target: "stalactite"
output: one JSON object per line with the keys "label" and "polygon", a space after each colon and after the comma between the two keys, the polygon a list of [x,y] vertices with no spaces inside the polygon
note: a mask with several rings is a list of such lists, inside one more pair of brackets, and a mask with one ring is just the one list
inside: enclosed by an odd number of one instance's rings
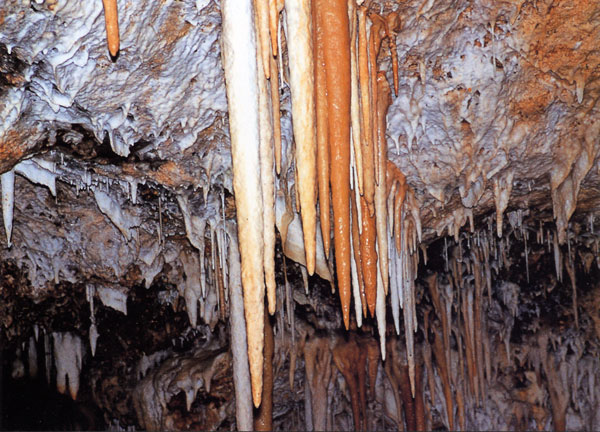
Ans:
{"label": "stalactite", "polygon": [[[316,165],[317,148],[315,128],[316,123],[315,114],[314,73],[312,31],[310,1],[306,0],[287,0],[286,4],[287,42],[290,73],[290,88],[292,103],[292,120],[295,145],[295,158],[297,173],[296,189],[299,198],[306,256],[306,266],[310,275],[314,274],[316,250],[316,192],[317,188]],[[345,184],[349,185],[349,179]]]}
{"label": "stalactite", "polygon": [[314,73],[315,105],[316,119],[317,165],[319,209],[322,236],[326,257],[329,258],[331,225],[330,216],[330,198],[329,181],[330,175],[329,168],[330,164],[329,145],[327,92],[326,71],[324,60],[324,39],[323,32],[319,30],[323,19],[322,14],[322,9],[318,7],[318,2],[312,1],[313,41]]}
{"label": "stalactite", "polygon": [[249,367],[247,357],[247,349],[246,326],[244,314],[244,306],[242,292],[242,284],[239,252],[237,245],[237,238],[234,226],[228,226],[228,232],[231,242],[228,252],[230,303],[230,329],[233,378],[236,406],[235,410],[237,429],[244,431],[253,429],[252,396]]}
{"label": "stalactite", "polygon": [[2,191],[2,207],[4,227],[7,240],[7,246],[11,248],[11,241],[13,221],[14,203],[14,179],[15,174],[13,170],[6,172],[0,176],[0,179]]}
{"label": "stalactite", "polygon": [[573,315],[575,323],[576,328],[579,329],[579,316],[578,309],[577,290],[576,277],[575,266],[574,261],[565,256],[565,267],[569,276],[571,282],[572,296],[572,303]]}
{"label": "stalactite", "polygon": [[358,62],[360,89],[361,105],[361,137],[363,162],[363,193],[371,215],[374,211],[375,176],[374,157],[374,152],[373,148],[374,144],[372,131],[373,127],[372,114],[372,110],[373,104],[372,99],[370,79],[370,66],[368,48],[367,25],[367,9],[364,5],[358,8]]}
{"label": "stalactite", "polygon": [[357,199],[353,196],[351,201],[352,219],[352,243],[351,243],[357,282],[358,286],[358,293],[354,290],[354,297],[356,317],[358,327],[362,327],[362,317],[367,315],[367,305],[365,291],[365,286],[363,274],[359,230],[359,226],[357,206]]}
{"label": "stalactite", "polygon": [[105,23],[107,39],[107,43],[111,57],[116,57],[119,51],[120,41],[119,32],[118,15],[117,0],[103,0],[104,13],[105,17]]}
{"label": "stalactite", "polygon": [[[272,55],[272,50],[270,44],[269,17],[270,12],[269,9],[269,0],[254,0],[255,22],[258,46],[257,58],[261,59],[262,65],[262,72],[265,78],[269,79],[271,75],[270,72],[270,58]],[[262,78],[259,73],[259,80]]]}
{"label": "stalactite", "polygon": [[374,215],[370,215],[365,198],[361,196],[360,201],[363,216],[362,221],[362,233],[360,236],[360,253],[362,264],[362,272],[364,281],[366,302],[370,314],[373,318],[375,313],[377,282],[377,272],[378,268],[377,263],[376,240],[376,224]]}
{"label": "stalactite", "polygon": [[348,12],[350,24],[350,73],[351,95],[351,114],[352,148],[354,152],[354,157],[356,169],[357,190],[362,194],[364,193],[363,182],[363,163],[361,139],[362,139],[362,134],[360,118],[360,100],[357,49],[357,40],[358,26],[355,0],[348,0]]}
{"label": "stalactite", "polygon": [[[396,37],[400,27],[400,18],[398,12],[392,12],[386,17],[385,22],[385,27],[387,36],[389,41],[391,57],[392,57],[392,69],[393,73],[394,93],[397,97],[398,94],[399,82],[399,76],[398,57],[396,43]],[[421,81],[424,83],[424,80]]]}
{"label": "stalactite", "polygon": [[375,191],[376,224],[377,242],[379,252],[378,257],[379,268],[383,277],[384,292],[386,296],[388,292],[389,276],[388,244],[387,227],[387,173],[386,175],[387,160],[386,119],[387,111],[391,103],[390,87],[384,73],[380,72],[376,76],[377,84],[377,102],[375,119],[376,135],[377,138],[375,142],[378,159],[378,176]]}
{"label": "stalactite", "polygon": [[383,39],[386,37],[385,30],[385,23],[382,17],[371,12],[368,17],[373,21],[370,29],[369,48],[370,82],[371,90],[371,97],[373,112],[370,113],[371,117],[371,133],[373,137],[373,146],[375,179],[375,183],[378,184],[380,177],[380,168],[378,146],[377,147],[378,137],[377,119],[378,103],[378,82],[377,78],[379,73],[377,65],[377,60]]}
{"label": "stalactite", "polygon": [[323,22],[319,24],[319,28],[323,33],[324,43],[324,57],[326,68],[327,100],[328,108],[328,127],[331,165],[330,170],[330,178],[334,224],[334,244],[338,286],[345,328],[349,329],[349,314],[351,294],[350,261],[351,257],[350,238],[350,121],[351,94],[350,77],[350,40],[347,4],[346,0],[335,0],[329,1],[317,0],[316,4],[322,11]]}
{"label": "stalactite", "polygon": [[260,173],[263,208],[263,248],[264,274],[266,289],[269,314],[274,314],[276,305],[275,292],[275,220],[274,155],[274,137],[271,98],[269,94],[269,87],[267,81],[270,54],[268,34],[268,8],[267,0],[255,0],[257,31],[258,38],[257,42],[257,59],[262,53],[262,61],[257,61],[258,103],[259,112],[260,162]]}
{"label": "stalactite", "polygon": [[262,391],[263,354],[264,336],[264,305],[263,212],[262,193],[260,175],[260,135],[259,130],[256,41],[253,23],[252,1],[248,0],[239,1],[225,0],[221,4],[222,26],[222,60],[224,68],[228,103],[233,172],[233,182],[236,205],[244,298],[244,311],[246,316],[248,353],[252,383],[252,391],[254,406],[259,407]]}

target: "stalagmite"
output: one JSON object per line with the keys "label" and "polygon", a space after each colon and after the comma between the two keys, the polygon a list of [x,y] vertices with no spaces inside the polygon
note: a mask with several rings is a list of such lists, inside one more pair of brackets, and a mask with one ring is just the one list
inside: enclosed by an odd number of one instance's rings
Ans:
{"label": "stalagmite", "polygon": [[253,426],[252,398],[247,353],[246,327],[244,315],[244,306],[242,294],[240,259],[236,238],[235,228],[231,225],[228,230],[231,241],[228,254],[230,302],[230,326],[233,378],[235,394],[237,429],[241,431],[252,430]]}
{"label": "stalagmite", "polygon": [[434,335],[435,335],[433,347],[439,371],[443,386],[446,406],[446,411],[448,422],[448,426],[450,430],[454,430],[454,411],[452,397],[452,391],[450,383],[449,366],[446,361],[446,356],[444,352],[442,338],[439,329],[434,328]]}
{"label": "stalagmite", "polygon": [[38,371],[38,361],[36,345],[35,341],[33,336],[31,336],[28,342],[28,364],[29,376],[32,378],[36,378]]}
{"label": "stalagmite", "polygon": [[2,209],[4,226],[7,240],[7,246],[11,247],[12,243],[11,242],[14,205],[14,171],[11,170],[6,172],[0,176],[0,179],[2,191]]}
{"label": "stalagmite", "polygon": [[[358,370],[360,367],[360,350],[355,340],[351,339],[347,342],[340,339],[333,349],[333,360],[336,366],[343,376],[349,389],[353,414],[355,430],[362,430],[361,425],[361,414],[359,394]],[[364,364],[361,366],[364,368]]]}
{"label": "stalagmite", "polygon": [[[262,62],[257,61],[257,78],[258,84],[260,150],[260,175],[262,191],[263,209],[263,231],[264,245],[263,249],[264,257],[264,272],[269,314],[274,314],[276,306],[275,291],[275,214],[275,181],[274,170],[272,109],[269,102],[271,101],[267,81],[263,73]],[[269,61],[271,51],[267,51],[267,58],[263,58],[264,61]],[[265,2],[267,0],[257,0],[257,4]],[[269,44],[268,37],[263,43]],[[261,49],[268,49],[268,47],[261,47]],[[262,30],[268,31],[268,27]]]}
{"label": "stalagmite", "polygon": [[322,20],[322,11],[317,5],[317,1],[312,1],[313,39],[314,73],[315,102],[316,122],[318,194],[319,199],[320,219],[323,242],[326,256],[329,258],[331,230],[330,213],[330,194],[329,183],[330,173],[329,169],[330,165],[329,144],[327,93],[326,72],[324,60],[324,36],[322,31],[319,31]]}
{"label": "stalagmite", "polygon": [[287,40],[290,75],[290,86],[292,105],[292,120],[295,145],[295,158],[298,180],[296,185],[300,200],[300,210],[304,235],[307,269],[310,275],[314,274],[315,264],[316,242],[316,191],[317,187],[316,168],[316,160],[317,148],[315,128],[316,122],[315,115],[314,74],[312,39],[311,12],[311,5],[309,0],[287,0],[285,4],[286,8]]}
{"label": "stalagmite", "polygon": [[334,224],[334,243],[338,285],[345,328],[349,329],[349,316],[351,293],[351,254],[350,239],[351,235],[350,218],[350,107],[351,103],[350,68],[350,33],[346,0],[316,0],[316,6],[322,11],[323,25],[318,28],[323,32],[324,46],[324,57],[326,68],[327,98],[328,106],[328,127],[331,165],[330,170],[330,178]]}
{"label": "stalagmite", "polygon": [[331,364],[332,354],[329,345],[329,337],[312,336],[304,345],[304,354],[306,373],[306,380],[310,390],[311,400],[310,400],[313,424],[314,430],[319,431],[326,430],[326,423],[328,407],[327,390],[332,373]]}
{"label": "stalagmite", "polygon": [[83,350],[83,346],[79,336],[67,332],[65,333],[53,333],[54,347],[54,355],[56,367],[56,379],[58,391],[63,394],[66,392],[66,381],[68,376],[68,381],[69,393],[74,401],[76,400],[79,389],[79,381],[82,364]]}
{"label": "stalagmite", "polygon": [[229,114],[234,188],[238,227],[245,314],[247,329],[248,353],[252,383],[252,393],[254,405],[259,407],[262,393],[263,354],[264,334],[264,307],[263,208],[260,175],[260,136],[259,131],[256,40],[253,25],[253,15],[252,2],[248,0],[223,0],[221,4],[222,26],[222,59],[225,75]]}
{"label": "stalagmite", "polygon": [[105,23],[107,39],[107,43],[111,56],[115,58],[119,50],[120,41],[119,38],[119,32],[118,15],[117,0],[103,0],[104,13],[105,17]]}
{"label": "stalagmite", "polygon": [[263,387],[262,401],[257,416],[254,420],[254,430],[261,431],[269,431],[273,430],[273,391],[274,375],[273,366],[274,342],[273,329],[271,325],[269,316],[265,314],[265,335],[264,358]]}

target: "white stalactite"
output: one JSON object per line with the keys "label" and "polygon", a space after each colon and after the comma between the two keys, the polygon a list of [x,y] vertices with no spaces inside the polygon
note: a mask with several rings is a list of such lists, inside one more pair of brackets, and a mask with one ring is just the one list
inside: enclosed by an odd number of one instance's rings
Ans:
{"label": "white stalactite", "polygon": [[8,248],[13,244],[11,242],[14,206],[14,171],[11,170],[1,175],[0,179],[2,188],[2,204],[3,218]]}
{"label": "white stalactite", "polygon": [[260,148],[256,45],[253,4],[251,0],[222,0],[221,5],[222,27],[221,39],[222,45],[222,61],[224,69],[228,104],[233,174],[233,183],[237,215],[244,301],[244,311],[246,315],[248,352],[252,382],[252,395],[255,406],[260,406],[262,387],[264,331],[264,298],[265,294],[263,248],[263,208],[260,172]]}
{"label": "white stalactite", "polygon": [[244,431],[253,429],[253,414],[251,388],[247,352],[246,324],[244,315],[241,280],[239,252],[234,227],[229,232],[231,242],[228,255],[229,267],[230,311],[231,347],[233,359],[233,377],[235,393],[237,430]]}

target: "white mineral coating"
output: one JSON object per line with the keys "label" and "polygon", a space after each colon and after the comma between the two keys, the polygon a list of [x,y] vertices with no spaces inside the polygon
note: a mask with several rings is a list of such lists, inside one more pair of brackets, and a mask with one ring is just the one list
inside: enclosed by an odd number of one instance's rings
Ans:
{"label": "white mineral coating", "polygon": [[43,159],[32,158],[32,159],[22,161],[13,168],[15,172],[23,176],[33,183],[39,184],[48,187],[52,195],[56,198],[56,178],[55,167]]}
{"label": "white mineral coating", "polygon": [[79,380],[81,371],[83,354],[83,347],[82,342],[78,335],[69,332],[59,333],[52,333],[54,344],[54,356],[56,368],[56,375],[57,389],[60,393],[65,394],[67,387],[67,378],[69,393],[74,401],[76,399],[79,389]]}
{"label": "white mineral coating", "polygon": [[121,47],[118,61],[113,62],[107,57],[102,2],[82,2],[71,0],[61,0],[57,2],[46,2],[34,8],[27,2],[10,2],[3,6],[4,20],[0,28],[0,43],[6,44],[9,50],[18,50],[20,58],[28,65],[26,72],[27,90],[16,88],[10,96],[12,102],[0,107],[0,138],[5,131],[1,129],[15,122],[24,106],[39,114],[39,120],[81,124],[92,131],[101,142],[107,133],[115,153],[127,156],[132,145],[140,139],[151,140],[158,146],[166,142],[176,142],[179,149],[185,149],[194,143],[199,133],[213,122],[218,112],[227,111],[218,43],[220,16],[216,7],[206,7],[206,2],[168,2],[159,7],[148,1],[135,1],[119,9],[119,24],[121,35]]}
{"label": "white mineral coating", "polygon": [[139,226],[140,222],[138,218],[123,210],[118,201],[113,197],[97,188],[94,191],[94,196],[99,209],[103,214],[107,216],[110,220],[122,233],[126,240],[131,240],[132,236],[132,228]]}
{"label": "white mineral coating", "polygon": [[[189,411],[197,395],[198,391],[202,389],[209,394],[213,376],[229,367],[231,359],[228,352],[217,352],[209,346],[203,347],[185,355],[169,353],[169,358],[163,361],[163,353],[159,352],[153,361],[154,365],[151,370],[146,369],[147,375],[139,381],[132,393],[134,408],[141,426],[147,430],[157,430],[174,429],[169,422],[169,411],[167,405],[173,397],[183,391],[186,398],[186,406]],[[148,361],[142,359],[139,364],[145,367]],[[224,419],[226,414],[224,409],[218,413]]]}
{"label": "white mineral coating", "polygon": [[96,291],[100,299],[104,305],[120,312],[127,315],[127,301],[128,295],[126,289],[116,286],[110,286],[98,285],[96,287]]}
{"label": "white mineral coating", "polygon": [[2,209],[4,226],[8,247],[12,245],[11,241],[14,209],[14,171],[11,170],[1,175],[0,178],[2,193]]}

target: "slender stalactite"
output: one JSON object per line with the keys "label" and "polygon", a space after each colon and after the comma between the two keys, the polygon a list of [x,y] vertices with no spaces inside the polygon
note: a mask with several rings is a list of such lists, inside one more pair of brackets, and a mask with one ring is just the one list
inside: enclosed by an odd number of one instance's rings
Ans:
{"label": "slender stalactite", "polygon": [[272,75],[269,81],[270,85],[271,106],[272,112],[273,135],[274,147],[275,167],[277,175],[280,175],[281,171],[281,144],[282,140],[281,133],[280,108],[280,98],[279,75],[279,71],[277,62],[274,57],[270,57]]}
{"label": "slender stalactite", "polygon": [[323,32],[327,90],[330,157],[331,162],[330,173],[331,192],[334,221],[334,243],[338,285],[345,328],[349,329],[349,319],[351,292],[351,249],[350,240],[351,236],[350,217],[350,105],[351,101],[350,74],[350,33],[346,0],[315,0],[316,7],[322,11],[323,23],[318,29]]}
{"label": "slender stalactite", "polygon": [[314,75],[315,85],[315,101],[317,136],[317,165],[318,189],[321,230],[326,257],[329,259],[331,230],[330,211],[330,194],[329,183],[330,173],[329,169],[330,165],[329,144],[327,92],[326,73],[324,58],[324,47],[323,32],[319,31],[323,20],[322,11],[318,6],[316,1],[312,1],[313,34]]}
{"label": "slender stalactite", "polygon": [[374,198],[375,188],[374,159],[372,125],[372,100],[370,79],[367,29],[367,9],[364,5],[358,8],[358,67],[360,88],[361,108],[361,136],[363,167],[363,194],[367,202],[371,216],[374,211]]}
{"label": "slender stalactite", "polygon": [[245,324],[239,249],[238,251],[236,228],[232,224],[227,228],[231,242],[228,255],[229,275],[230,325],[233,378],[236,404],[235,411],[236,415],[237,429],[243,431],[252,429],[253,424],[252,397],[249,368],[247,358],[247,346],[246,323]]}
{"label": "slender stalactite", "polygon": [[383,282],[385,294],[387,295],[389,283],[388,239],[387,232],[387,211],[386,207],[387,199],[387,181],[386,177],[387,159],[387,144],[386,133],[387,121],[386,123],[388,109],[391,103],[391,91],[386,77],[382,71],[377,74],[377,93],[378,93],[375,119],[376,137],[375,146],[378,156],[377,158],[379,167],[377,171],[378,175],[375,191],[376,225],[378,250],[379,252],[378,260]]}
{"label": "slender stalactite", "polygon": [[290,73],[290,85],[292,104],[292,120],[295,145],[295,158],[297,173],[296,189],[298,194],[303,228],[307,270],[310,275],[314,274],[316,250],[316,201],[317,197],[316,158],[317,154],[315,126],[316,122],[315,113],[313,50],[312,45],[311,2],[307,0],[286,0],[287,41]]}
{"label": "slender stalactite", "polygon": [[358,216],[356,197],[352,196],[352,247],[357,270],[357,277],[359,285],[359,297],[353,300],[361,305],[363,317],[367,315],[367,305],[365,293],[365,286],[362,265],[362,260],[360,246],[360,240]]}
{"label": "slender stalactite", "polygon": [[[263,231],[264,245],[263,249],[264,269],[268,308],[270,315],[275,312],[276,305],[275,292],[276,288],[275,279],[275,244],[276,240],[275,231],[275,187],[274,164],[274,140],[272,110],[271,103],[272,99],[269,94],[269,86],[263,70],[263,62],[257,60],[257,77],[259,98],[259,122],[260,144],[260,172],[263,206],[264,210],[263,219]],[[257,58],[258,60],[262,48],[257,45]],[[268,50],[267,62],[271,56]],[[271,79],[278,79],[274,75]],[[256,22],[260,22],[257,16]],[[262,29],[258,28],[257,33]]]}
{"label": "slender stalactite", "polygon": [[375,314],[377,284],[377,263],[376,240],[376,228],[375,217],[370,215],[367,206],[366,200],[362,196],[360,199],[363,212],[362,225],[362,233],[360,236],[360,249],[365,295],[369,312],[373,318]]}
{"label": "slender stalactite", "polygon": [[105,17],[105,23],[107,38],[107,43],[111,56],[115,58],[118,53],[120,48],[120,42],[118,18],[117,0],[103,0],[103,4]]}
{"label": "slender stalactite", "polygon": [[270,59],[272,55],[270,36],[270,25],[269,18],[270,20],[269,0],[254,0],[255,20],[255,24],[258,40],[258,58],[260,58],[262,62],[262,68],[264,76],[268,79],[271,77],[270,70],[271,66]]}
{"label": "slender stalactite", "polygon": [[348,0],[348,12],[350,23],[350,49],[351,71],[351,115],[352,143],[354,154],[354,163],[356,171],[356,179],[358,191],[363,195],[363,179],[362,144],[361,146],[362,135],[360,117],[360,103],[359,80],[358,63],[357,44],[358,24],[355,0]]}
{"label": "slender stalactite", "polygon": [[260,170],[259,98],[257,79],[256,39],[253,20],[254,13],[251,0],[223,0],[221,4],[222,26],[222,59],[224,68],[228,103],[233,173],[233,183],[236,206],[244,299],[244,308],[247,329],[248,355],[252,385],[253,402],[256,407],[260,406],[262,387],[264,331],[264,269],[263,206]]}

